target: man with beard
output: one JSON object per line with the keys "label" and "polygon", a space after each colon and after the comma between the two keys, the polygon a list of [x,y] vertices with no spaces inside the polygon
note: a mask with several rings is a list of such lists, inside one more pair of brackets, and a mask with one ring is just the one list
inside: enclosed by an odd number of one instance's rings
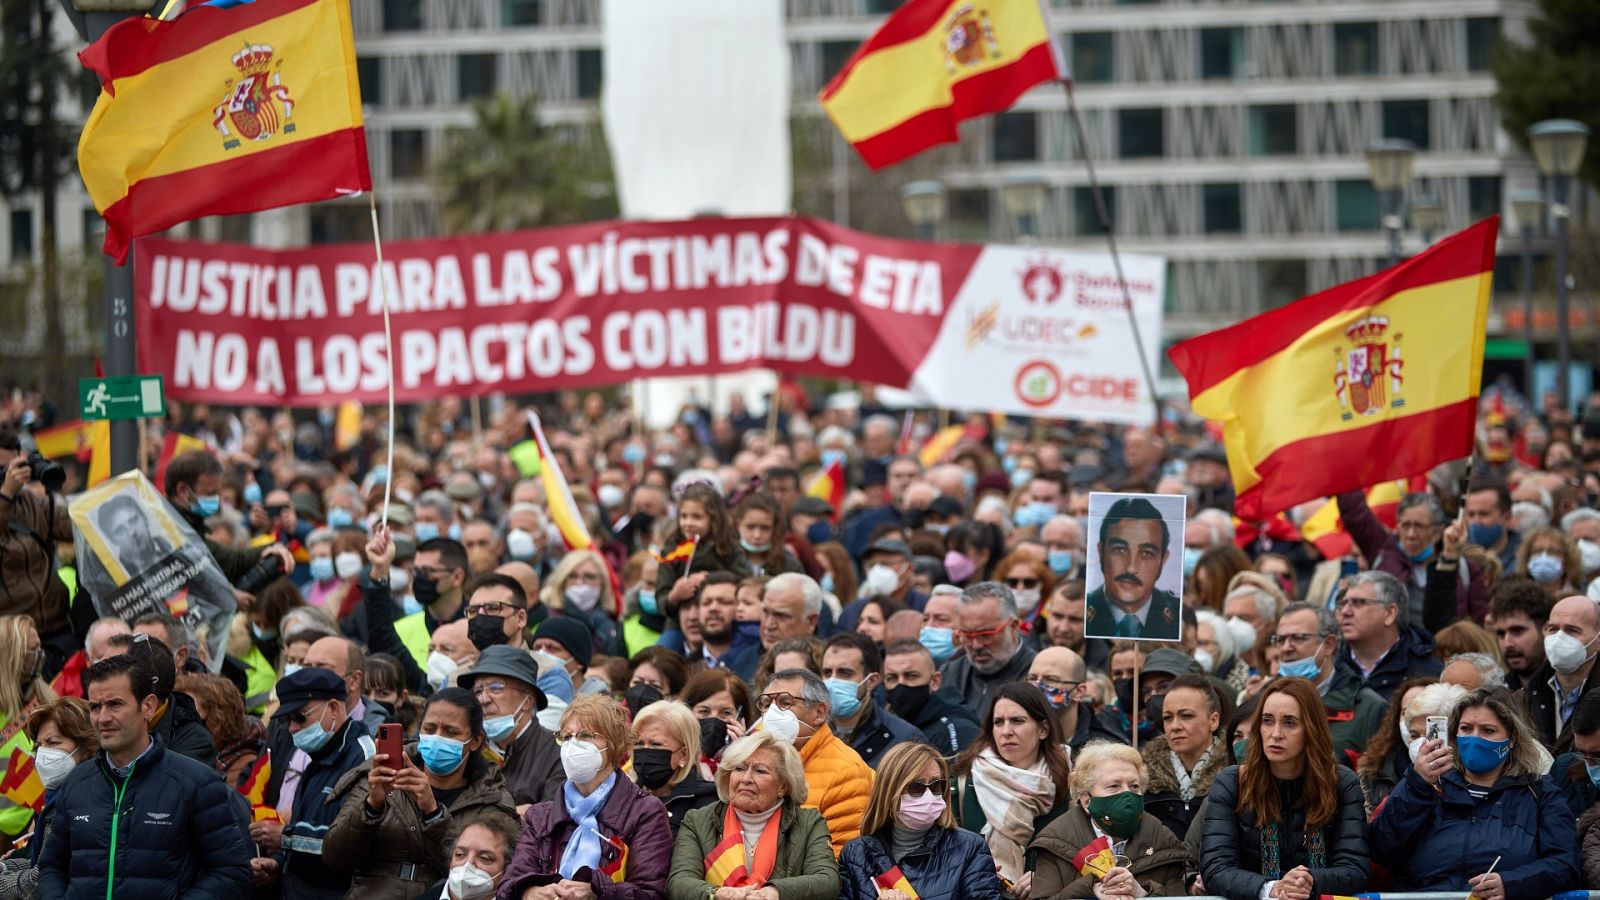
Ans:
{"label": "man with beard", "polygon": [[1159,510],[1146,498],[1123,498],[1112,505],[1100,527],[1098,554],[1103,583],[1088,595],[1086,613],[1088,636],[1105,638],[1124,637],[1176,641],[1179,637],[1180,602],[1177,597],[1155,587],[1169,556],[1170,531]]}
{"label": "man with beard", "polygon": [[951,659],[941,669],[942,681],[959,696],[966,707],[982,714],[987,710],[991,692],[1004,683],[1024,680],[1036,653],[1023,642],[1015,598],[1010,588],[995,582],[979,582],[963,590],[958,611],[957,645],[965,650],[965,654]]}
{"label": "man with beard", "polygon": [[725,571],[708,572],[696,595],[702,644],[700,658],[707,669],[719,667],[735,668],[734,663],[748,647],[735,645],[735,618],[737,606],[738,575]]}
{"label": "man with beard", "polygon": [[1543,666],[1545,659],[1543,632],[1552,604],[1550,597],[1536,582],[1524,577],[1510,576],[1497,583],[1491,593],[1489,612],[1484,624],[1495,636],[1507,670],[1506,679],[1508,688],[1514,691],[1525,687],[1533,673]]}

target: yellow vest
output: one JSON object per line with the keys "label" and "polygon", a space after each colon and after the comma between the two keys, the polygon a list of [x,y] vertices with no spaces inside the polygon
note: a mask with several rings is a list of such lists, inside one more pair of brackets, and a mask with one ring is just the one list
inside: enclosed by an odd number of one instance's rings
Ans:
{"label": "yellow vest", "polygon": [[394,623],[397,634],[419,667],[426,668],[431,636],[425,621],[425,611],[420,611],[403,617]]}
{"label": "yellow vest", "polygon": [[247,711],[254,715],[259,715],[265,711],[278,677],[276,671],[258,647],[252,644],[250,652],[244,661],[247,668],[247,692],[244,700]]}

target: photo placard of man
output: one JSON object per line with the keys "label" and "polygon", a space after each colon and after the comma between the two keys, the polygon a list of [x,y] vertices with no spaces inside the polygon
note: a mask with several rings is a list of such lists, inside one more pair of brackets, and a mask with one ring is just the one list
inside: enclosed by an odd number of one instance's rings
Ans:
{"label": "photo placard of man", "polygon": [[1169,641],[1180,639],[1183,590],[1181,547],[1173,545],[1182,540],[1187,498],[1181,495],[1094,493],[1090,495],[1090,556],[1086,565],[1085,629],[1088,637]]}

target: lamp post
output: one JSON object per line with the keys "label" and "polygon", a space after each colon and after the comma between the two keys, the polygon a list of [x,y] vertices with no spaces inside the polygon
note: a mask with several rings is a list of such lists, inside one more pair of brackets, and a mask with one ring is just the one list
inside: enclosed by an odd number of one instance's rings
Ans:
{"label": "lamp post", "polygon": [[906,184],[900,191],[905,215],[914,227],[918,238],[922,240],[930,241],[935,239],[938,229],[946,214],[946,192],[943,184],[935,180],[922,180]]}
{"label": "lamp post", "polygon": [[1558,353],[1557,392],[1563,410],[1571,411],[1569,376],[1570,360],[1569,286],[1568,281],[1568,233],[1570,210],[1567,204],[1572,181],[1582,164],[1590,129],[1582,123],[1564,118],[1538,122],[1529,128],[1528,137],[1535,160],[1542,174],[1550,180],[1551,190],[1550,212],[1556,226],[1557,332]]}
{"label": "lamp post", "polygon": [[1001,199],[1006,212],[1015,224],[1022,243],[1038,243],[1047,197],[1047,187],[1041,182],[1029,179],[1004,184],[1001,189]]}
{"label": "lamp post", "polygon": [[1521,233],[1521,271],[1525,350],[1524,371],[1524,388],[1536,409],[1538,398],[1534,397],[1534,356],[1532,285],[1533,274],[1532,255],[1532,239],[1535,223],[1541,220],[1544,212],[1544,198],[1538,190],[1519,190],[1511,194],[1510,201]]}
{"label": "lamp post", "polygon": [[1419,194],[1410,205],[1410,213],[1413,227],[1422,234],[1424,245],[1431,245],[1435,233],[1443,229],[1445,222],[1444,207],[1432,194]]}
{"label": "lamp post", "polygon": [[1416,147],[1411,141],[1398,139],[1386,139],[1370,146],[1366,153],[1370,180],[1379,197],[1382,226],[1387,234],[1388,261],[1391,266],[1400,261],[1400,234],[1402,229],[1405,209],[1405,193],[1411,181]]}

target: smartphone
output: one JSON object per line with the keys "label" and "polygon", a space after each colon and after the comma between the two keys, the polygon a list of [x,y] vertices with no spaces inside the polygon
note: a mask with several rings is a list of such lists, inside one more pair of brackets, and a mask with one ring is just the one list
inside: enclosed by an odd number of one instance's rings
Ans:
{"label": "smartphone", "polygon": [[1425,721],[1424,741],[1441,741],[1448,745],[1448,718],[1444,716],[1428,716]]}
{"label": "smartphone", "polygon": [[377,751],[385,755],[384,767],[399,769],[403,766],[402,758],[404,737],[403,726],[397,723],[386,723],[379,726],[377,740]]}

